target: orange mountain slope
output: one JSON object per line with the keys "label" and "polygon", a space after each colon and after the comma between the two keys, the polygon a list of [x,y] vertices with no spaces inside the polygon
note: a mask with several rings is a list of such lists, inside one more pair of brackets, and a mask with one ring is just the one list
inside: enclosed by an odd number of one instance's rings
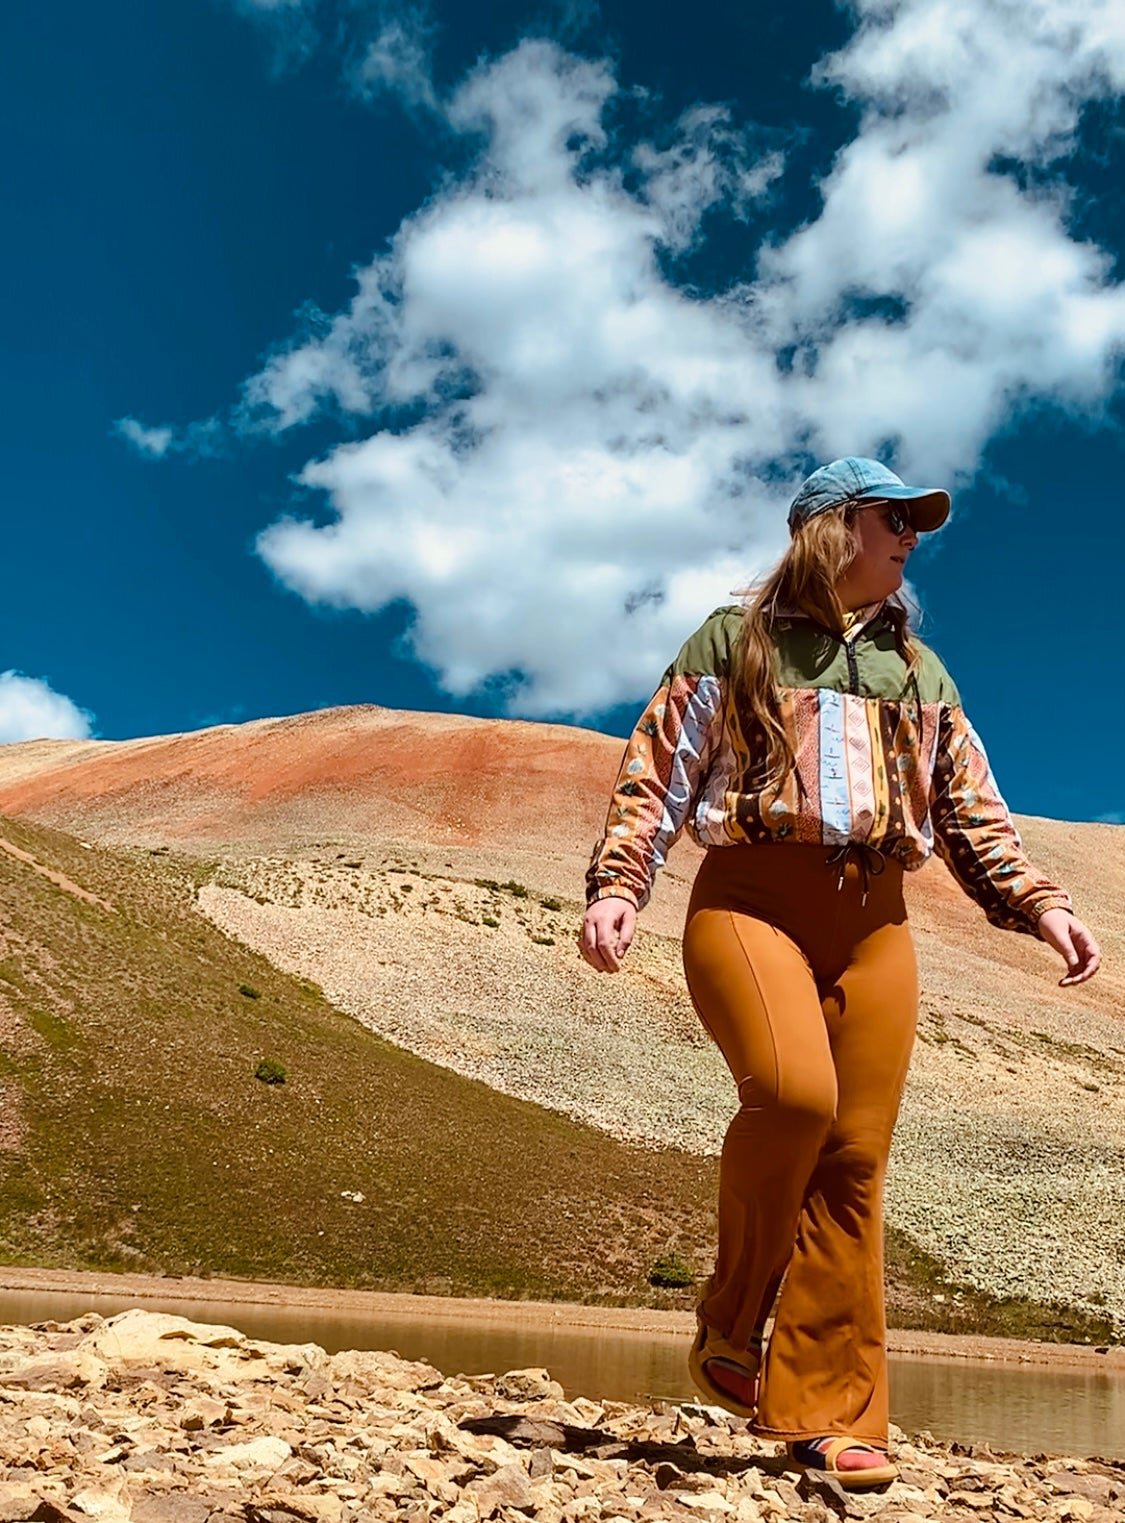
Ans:
{"label": "orange mountain slope", "polygon": [[[170,847],[203,854],[231,851],[257,856],[334,843],[351,847],[402,845],[514,859],[532,886],[578,898],[591,846],[600,833],[623,741],[578,727],[355,706],[122,742],[33,741],[0,747],[0,809],[110,844]],[[1019,825],[1033,859],[1071,889],[1081,913],[1112,943],[1122,931],[1125,900],[1125,828],[1020,817]],[[996,934],[937,862],[908,879],[912,916],[921,941],[933,936],[962,952],[973,951],[999,969],[1043,973],[1045,950],[1027,937]],[[654,930],[674,931],[681,921],[699,851],[684,837],[660,880],[647,920]],[[1071,998],[1105,1007],[1111,984],[1118,1008],[1125,1006],[1125,981],[1111,965],[1097,984]]]}

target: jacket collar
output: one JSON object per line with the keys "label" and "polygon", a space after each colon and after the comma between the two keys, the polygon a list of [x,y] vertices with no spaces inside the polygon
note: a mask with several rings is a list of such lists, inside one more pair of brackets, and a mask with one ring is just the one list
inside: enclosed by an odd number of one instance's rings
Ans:
{"label": "jacket collar", "polygon": [[[885,606],[882,600],[854,611],[847,624],[843,636],[843,642],[848,643],[854,642],[862,632],[869,629],[879,621]],[[813,623],[820,627],[819,623],[795,605],[779,604],[776,611],[777,619],[793,623],[798,622]],[[830,631],[836,638],[840,638],[834,631]]]}

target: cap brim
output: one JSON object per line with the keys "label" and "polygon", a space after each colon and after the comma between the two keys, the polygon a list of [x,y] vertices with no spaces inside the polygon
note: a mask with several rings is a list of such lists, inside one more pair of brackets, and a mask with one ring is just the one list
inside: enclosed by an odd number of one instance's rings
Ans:
{"label": "cap brim", "polygon": [[865,501],[897,501],[908,502],[911,506],[911,523],[918,532],[931,532],[942,526],[948,518],[951,507],[951,499],[949,493],[941,489],[923,489],[911,487],[904,484],[900,486],[889,484],[885,487],[873,488],[859,499]]}

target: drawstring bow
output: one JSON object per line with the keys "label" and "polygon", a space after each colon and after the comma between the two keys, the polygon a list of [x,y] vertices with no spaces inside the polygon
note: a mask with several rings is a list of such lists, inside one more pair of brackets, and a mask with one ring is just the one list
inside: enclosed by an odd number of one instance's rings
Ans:
{"label": "drawstring bow", "polygon": [[880,849],[866,842],[847,842],[831,853],[826,860],[829,866],[839,865],[837,891],[843,890],[848,859],[853,853],[860,869],[862,890],[861,907],[866,907],[869,892],[870,878],[879,876],[885,870],[886,858]]}

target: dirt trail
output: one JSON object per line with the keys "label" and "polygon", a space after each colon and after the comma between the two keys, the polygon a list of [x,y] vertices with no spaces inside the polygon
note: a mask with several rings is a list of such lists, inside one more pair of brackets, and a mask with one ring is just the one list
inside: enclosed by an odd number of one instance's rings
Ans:
{"label": "dirt trail", "polygon": [[39,863],[34,857],[0,835],[0,850],[19,862],[32,868],[35,872],[66,892],[83,901],[100,907],[111,912],[115,912],[115,906],[77,884],[62,874]]}

